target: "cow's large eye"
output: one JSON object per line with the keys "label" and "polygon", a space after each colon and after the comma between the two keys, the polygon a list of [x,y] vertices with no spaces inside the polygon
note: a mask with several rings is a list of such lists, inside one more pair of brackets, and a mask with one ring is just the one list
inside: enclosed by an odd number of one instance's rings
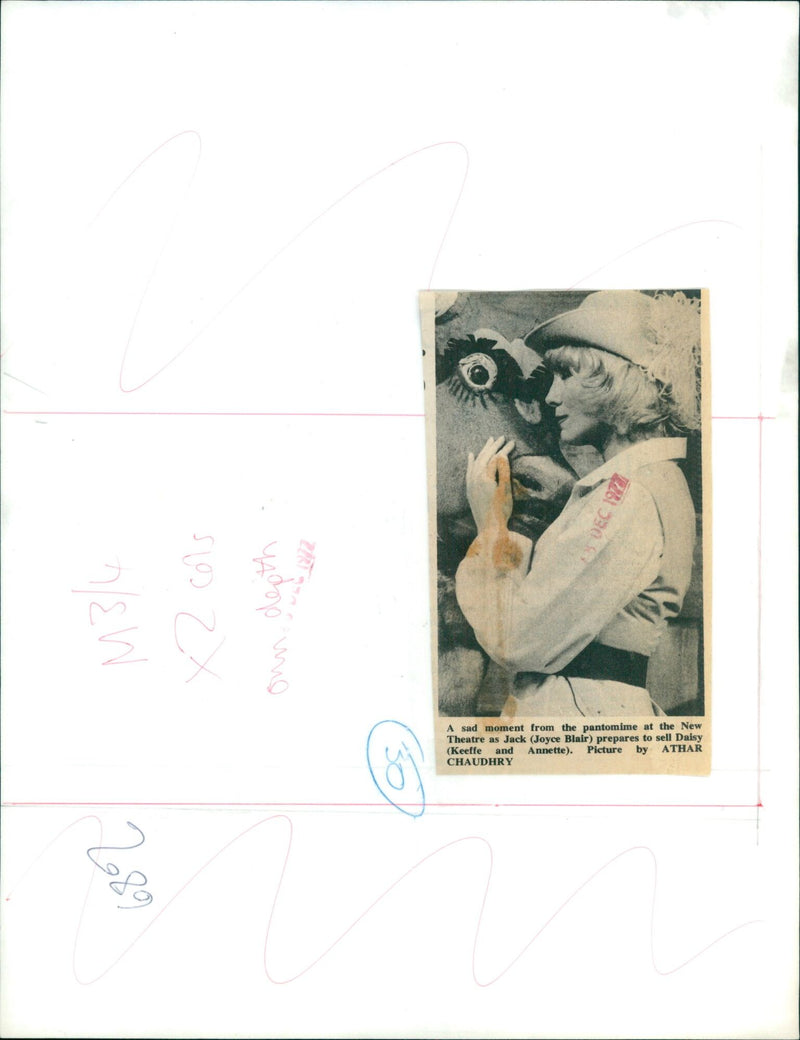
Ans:
{"label": "cow's large eye", "polygon": [[459,361],[458,366],[459,374],[465,386],[477,394],[489,391],[494,387],[498,377],[498,368],[496,362],[488,355],[484,353],[472,353]]}

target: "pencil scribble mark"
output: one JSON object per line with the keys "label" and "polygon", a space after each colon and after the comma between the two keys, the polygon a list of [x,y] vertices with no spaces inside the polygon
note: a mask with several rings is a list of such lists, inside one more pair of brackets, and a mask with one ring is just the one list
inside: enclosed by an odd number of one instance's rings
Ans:
{"label": "pencil scribble mark", "polygon": [[11,374],[10,372],[6,371],[4,374],[6,378],[9,378],[19,383],[36,392],[46,396],[45,390],[43,391],[22,379]]}
{"label": "pencil scribble mark", "polygon": [[[491,843],[479,835],[468,835],[446,843],[422,858],[388,885],[337,937],[299,971],[287,977],[280,977],[274,966],[277,956],[268,949],[274,916],[289,863],[293,837],[293,823],[286,814],[276,814],[262,819],[240,831],[200,866],[150,920],[121,953],[93,978],[80,978],[77,966],[79,941],[88,900],[97,871],[92,868],[74,937],[72,963],[74,977],[80,985],[91,985],[103,978],[120,962],[168,909],[207,868],[247,835],[266,824],[278,822],[287,829],[283,862],[276,886],[266,927],[263,950],[263,967],[266,978],[274,985],[285,985],[295,981],[312,970],[346,938],[367,915],[408,878],[443,853],[455,848],[484,850],[486,854],[486,874],[480,901],[472,948],[472,974],[475,985],[485,988],[493,985],[513,968],[566,907],[601,875],[630,856],[643,857],[652,869],[652,896],[650,902],[650,959],[654,973],[669,976],[683,969],[719,943],[746,927],[760,922],[753,920],[738,923],[671,967],[662,967],[658,962],[655,946],[655,909],[658,886],[658,860],[653,850],[646,846],[632,846],[616,854],[591,873],[569,896],[558,904],[531,937],[496,975],[485,977],[477,969],[481,928],[491,885],[494,855]],[[8,901],[32,868],[69,829],[92,819],[97,825],[102,846],[102,821],[95,815],[80,817],[58,833],[29,866],[6,899]],[[462,871],[466,862],[463,853],[459,860]]]}
{"label": "pencil scribble mark", "polygon": [[463,176],[431,268],[428,285],[431,285],[438,261],[464,190],[469,170],[469,153],[465,145],[458,141],[443,141],[424,146],[397,158],[367,176],[310,219],[300,230],[286,241],[252,274],[241,285],[183,345],[145,379],[129,384],[126,378],[126,370],[140,315],[160,266],[163,255],[171,239],[180,212],[187,199],[199,167],[202,151],[202,140],[195,130],[186,130],[169,138],[146,156],[123,180],[105,202],[91,222],[91,227],[121,191],[142,168],[158,154],[188,137],[195,138],[197,147],[186,182],[183,197],[176,206],[174,216],[166,231],[138,301],[122,355],[118,381],[119,389],[124,393],[132,393],[142,388],[162,373],[214,324],[249,287],[296,242],[328,214],[360,189],[396,166],[432,150],[455,147],[463,151],[465,163]]}
{"label": "pencil scribble mark", "polygon": [[574,289],[625,257],[667,236],[690,227],[711,224],[720,224],[735,228],[736,230],[743,231],[742,227],[734,222],[722,219],[709,218],[689,222],[665,230],[624,251],[576,281],[569,288]]}

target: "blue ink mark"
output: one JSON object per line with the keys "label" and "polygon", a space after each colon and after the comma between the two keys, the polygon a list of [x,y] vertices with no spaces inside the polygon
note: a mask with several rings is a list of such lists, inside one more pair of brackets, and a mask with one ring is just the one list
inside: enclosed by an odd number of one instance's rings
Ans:
{"label": "blue ink mark", "polygon": [[[109,887],[118,896],[125,896],[128,886],[135,886],[139,889],[131,894],[135,905],[131,906],[117,905],[118,909],[140,908],[150,904],[153,900],[153,896],[142,887],[148,883],[147,878],[142,872],[135,870],[128,874],[124,881],[109,882]],[[141,840],[130,846],[101,846],[93,847],[87,850],[87,855],[94,864],[106,874],[112,877],[117,877],[121,874],[119,868],[115,863],[109,862],[104,866],[93,854],[108,851],[129,851],[142,845],[146,839],[143,833],[132,821],[127,821],[127,825],[134,830],[141,836]],[[135,875],[141,877],[141,881],[130,880]]]}
{"label": "blue ink mark", "polygon": [[114,863],[108,863],[105,867],[91,854],[96,852],[113,850],[114,851],[127,851],[138,847],[144,843],[145,837],[142,831],[134,824],[130,821],[127,821],[127,825],[134,830],[141,836],[141,840],[135,844],[130,846],[103,846],[93,847],[87,850],[87,855],[94,864],[106,873],[115,876],[119,874],[119,869]]}
{"label": "blue ink mark", "polygon": [[[414,818],[421,816],[425,810],[425,795],[415,755],[424,761],[424,754],[417,738],[407,726],[394,720],[383,720],[372,727],[368,736],[366,749],[368,766],[373,780],[380,793],[387,801],[401,812]],[[414,789],[419,795],[419,809],[406,808],[395,801],[396,795],[404,791],[415,777],[416,782]],[[413,769],[413,778],[406,772]],[[417,749],[408,746],[413,743]]]}

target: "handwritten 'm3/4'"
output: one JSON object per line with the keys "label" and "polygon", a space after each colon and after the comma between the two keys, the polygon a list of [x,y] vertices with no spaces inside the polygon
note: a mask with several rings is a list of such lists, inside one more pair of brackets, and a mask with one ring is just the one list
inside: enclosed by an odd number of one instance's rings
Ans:
{"label": "handwritten 'm3/4'", "polygon": [[[124,616],[130,604],[122,598],[139,597],[141,593],[129,591],[120,591],[115,584],[119,579],[123,569],[117,557],[116,564],[104,564],[106,568],[116,572],[114,577],[107,579],[91,580],[87,583],[95,588],[87,589],[71,589],[72,594],[85,594],[92,597],[111,596],[115,602],[109,604],[108,599],[104,603],[93,598],[88,604],[88,617],[91,628],[108,619]],[[104,632],[99,635],[98,642],[105,644],[111,643],[126,647],[122,653],[101,662],[103,666],[139,663],[145,663],[148,658],[134,658],[130,656],[135,650],[134,643],[114,637],[137,631],[139,626],[128,626],[113,632]],[[113,585],[111,589],[97,588],[106,585]]]}

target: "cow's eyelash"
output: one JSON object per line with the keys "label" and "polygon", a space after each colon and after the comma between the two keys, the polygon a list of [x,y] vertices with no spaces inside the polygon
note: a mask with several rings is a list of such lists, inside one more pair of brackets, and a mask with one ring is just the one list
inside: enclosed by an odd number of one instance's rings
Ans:
{"label": "cow's eyelash", "polygon": [[446,385],[451,394],[461,401],[476,403],[480,399],[487,399],[494,402],[496,398],[493,391],[477,391],[472,389],[464,383],[458,374],[453,374],[447,382]]}

